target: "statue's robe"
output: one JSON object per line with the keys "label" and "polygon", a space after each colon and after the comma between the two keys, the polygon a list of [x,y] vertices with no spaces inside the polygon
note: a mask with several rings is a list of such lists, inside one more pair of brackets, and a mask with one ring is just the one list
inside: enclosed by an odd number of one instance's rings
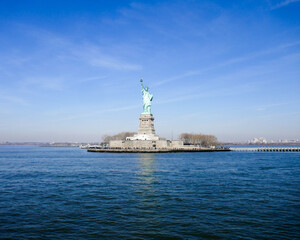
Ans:
{"label": "statue's robe", "polygon": [[[146,112],[151,113],[150,112],[151,102],[153,98],[153,95],[149,93],[149,92],[144,89],[142,89],[143,97],[143,104],[144,112]],[[149,107],[149,112],[148,112],[148,109]]]}

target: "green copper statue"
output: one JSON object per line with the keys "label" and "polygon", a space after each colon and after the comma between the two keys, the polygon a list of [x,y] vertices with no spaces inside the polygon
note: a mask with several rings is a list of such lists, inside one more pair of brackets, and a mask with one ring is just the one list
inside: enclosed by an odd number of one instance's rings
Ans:
{"label": "green copper statue", "polygon": [[149,93],[147,85],[145,88],[143,85],[143,79],[141,79],[140,82],[141,82],[143,98],[143,113],[141,114],[151,114],[151,102],[153,98],[153,95]]}

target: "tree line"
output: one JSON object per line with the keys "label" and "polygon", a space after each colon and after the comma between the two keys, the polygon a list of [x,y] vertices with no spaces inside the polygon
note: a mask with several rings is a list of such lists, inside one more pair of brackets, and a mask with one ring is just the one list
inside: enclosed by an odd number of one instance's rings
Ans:
{"label": "tree line", "polygon": [[133,132],[122,132],[120,133],[119,133],[115,135],[103,135],[102,138],[104,142],[108,142],[112,140],[126,140],[127,137],[130,137],[134,135],[135,134],[137,133]]}
{"label": "tree line", "polygon": [[198,134],[192,133],[182,133],[179,137],[179,139],[183,141],[184,144],[189,145],[199,145],[205,147],[214,146],[218,145],[218,141],[216,137],[213,135]]}
{"label": "tree line", "polygon": [[[205,147],[214,146],[218,145],[218,141],[216,137],[213,135],[198,134],[192,133],[182,133],[179,137],[180,141],[181,139],[185,145],[199,145]],[[127,137],[130,137],[137,133],[135,132],[122,132],[115,135],[104,135],[102,136],[103,142],[107,142],[107,143],[112,140],[126,140]]]}

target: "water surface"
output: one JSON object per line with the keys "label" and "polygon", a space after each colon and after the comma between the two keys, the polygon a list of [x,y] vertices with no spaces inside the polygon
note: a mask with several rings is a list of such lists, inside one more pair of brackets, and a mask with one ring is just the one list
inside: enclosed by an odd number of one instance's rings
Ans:
{"label": "water surface", "polygon": [[234,152],[190,153],[138,154],[89,153],[77,148],[7,147],[0,147],[0,238],[31,239],[299,239],[300,161],[300,152]]}

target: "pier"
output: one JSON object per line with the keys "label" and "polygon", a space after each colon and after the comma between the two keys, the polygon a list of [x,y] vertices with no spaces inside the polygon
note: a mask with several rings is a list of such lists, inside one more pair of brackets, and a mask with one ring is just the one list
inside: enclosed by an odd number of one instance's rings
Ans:
{"label": "pier", "polygon": [[235,151],[239,151],[256,152],[298,152],[300,151],[300,147],[239,147],[241,148],[235,147],[230,147],[230,150]]}

